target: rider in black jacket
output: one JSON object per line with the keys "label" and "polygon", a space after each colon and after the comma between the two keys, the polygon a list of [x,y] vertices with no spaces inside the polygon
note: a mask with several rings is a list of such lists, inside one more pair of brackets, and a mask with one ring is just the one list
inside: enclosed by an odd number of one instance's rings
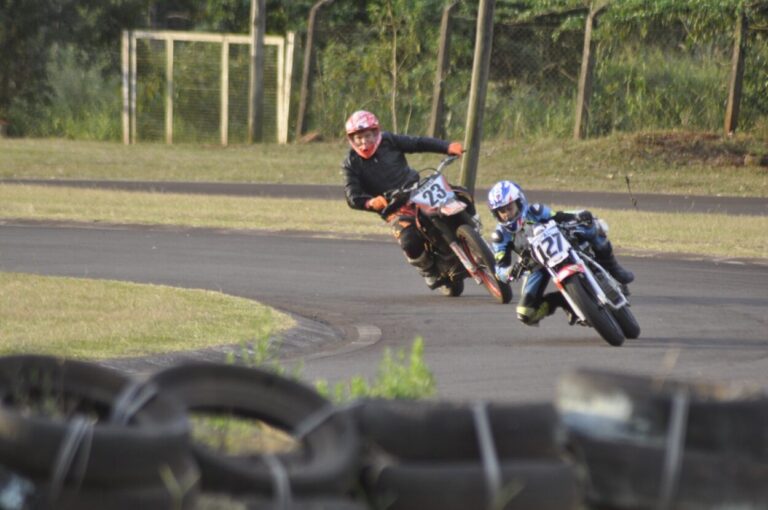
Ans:
{"label": "rider in black jacket", "polygon": [[[347,135],[351,148],[342,165],[344,175],[346,201],[351,208],[380,213],[388,204],[382,193],[419,180],[419,174],[408,166],[405,153],[432,152],[461,156],[463,146],[458,142],[449,142],[429,137],[416,137],[396,134],[382,131],[377,117],[368,111],[357,111],[350,116],[345,125]],[[431,289],[439,285],[432,258],[425,248],[424,240],[415,227],[415,209],[410,205],[405,205],[393,214],[386,218],[409,263],[417,268]]]}

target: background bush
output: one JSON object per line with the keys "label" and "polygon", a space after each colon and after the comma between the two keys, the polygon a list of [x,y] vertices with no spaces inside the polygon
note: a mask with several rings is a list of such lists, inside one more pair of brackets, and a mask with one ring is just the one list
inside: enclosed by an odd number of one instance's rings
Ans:
{"label": "background bush", "polygon": [[[590,135],[653,129],[721,130],[723,123],[736,14],[745,11],[750,21],[739,129],[761,135],[768,131],[768,5],[740,0],[625,0],[611,3],[600,17],[595,34],[598,58],[590,114]],[[129,28],[145,28],[248,32],[248,1],[232,0],[217,3],[200,0],[86,0],[36,0],[14,8],[14,18],[0,29],[0,62],[7,71],[0,79],[0,117],[10,121],[10,134],[22,136],[58,136],[102,140],[121,139],[120,31]],[[380,2],[335,2],[323,8],[318,17],[314,77],[306,126],[328,138],[341,138],[343,121],[354,109],[374,110],[389,130],[418,134],[428,128],[443,0],[384,0]],[[581,0],[528,0],[496,5],[491,77],[486,104],[484,135],[489,138],[569,136],[573,128],[573,109],[581,60],[585,6]],[[213,143],[218,142],[219,87],[217,46],[182,42],[176,47],[174,140]],[[453,16],[449,71],[445,83],[446,113],[445,126],[449,139],[463,137],[471,76],[477,7],[473,2],[459,2]],[[139,44],[139,140],[164,140],[165,62],[162,44]],[[245,142],[248,51],[232,52],[231,57],[230,137],[234,143]],[[302,38],[312,0],[267,0],[267,32],[274,33],[296,30]],[[294,78],[294,117],[303,53],[298,50]]]}

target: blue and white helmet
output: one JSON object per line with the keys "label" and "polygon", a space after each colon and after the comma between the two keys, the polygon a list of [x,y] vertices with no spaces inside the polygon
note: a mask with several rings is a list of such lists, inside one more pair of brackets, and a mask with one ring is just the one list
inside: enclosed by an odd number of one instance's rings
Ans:
{"label": "blue and white helmet", "polygon": [[524,193],[520,187],[515,182],[504,180],[495,184],[490,190],[488,194],[488,205],[494,217],[503,227],[511,232],[515,232],[519,229],[523,222],[523,217],[528,207],[528,203]]}

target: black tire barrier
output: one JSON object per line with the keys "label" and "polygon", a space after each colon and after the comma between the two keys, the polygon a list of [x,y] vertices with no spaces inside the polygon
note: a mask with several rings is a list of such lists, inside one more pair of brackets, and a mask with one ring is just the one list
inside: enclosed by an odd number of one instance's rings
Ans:
{"label": "black tire barrier", "polygon": [[42,481],[36,485],[35,504],[28,508],[41,509],[54,508],[58,510],[167,510],[171,509],[192,510],[198,507],[199,486],[198,488],[199,471],[197,465],[191,457],[173,468],[173,472],[181,479],[173,481],[170,485],[164,484],[129,486],[113,484],[108,487],[87,486],[73,487],[65,487],[52,494],[47,482]]}
{"label": "black tire barrier", "polygon": [[593,503],[614,508],[702,508],[768,508],[768,396],[763,389],[731,385],[679,381],[616,373],[602,370],[581,370],[562,378],[556,401],[563,432],[560,436],[563,448],[584,471],[587,497]]}
{"label": "black tire barrier", "polygon": [[[554,404],[463,403],[366,399],[337,408],[312,388],[269,371],[235,365],[192,363],[164,370],[141,382],[99,365],[47,356],[0,356],[0,496],[12,488],[27,498],[25,509],[194,509],[202,493],[237,497],[250,509],[312,510],[500,508],[537,510],[589,508],[678,510],[737,508],[768,510],[768,398],[765,389],[669,380],[597,370],[582,370],[562,378]],[[300,450],[281,454],[226,455],[191,441],[188,412],[204,412],[260,420],[295,436]]]}
{"label": "black tire barrier", "polygon": [[[370,510],[370,506],[366,502],[346,499],[340,497],[320,496],[306,498],[294,498],[289,501],[284,502],[276,501],[259,497],[245,497],[237,498],[236,503],[243,506],[249,510]],[[218,508],[230,508],[228,507],[215,507]]]}
{"label": "black tire barrier", "polygon": [[491,504],[486,473],[482,465],[470,462],[460,463],[415,463],[387,466],[379,470],[372,469],[364,478],[364,483],[373,508],[392,510],[450,510],[485,509],[489,508],[511,510],[565,510],[581,508],[582,499],[573,468],[564,462],[550,460],[532,461],[507,461],[500,464],[501,489],[496,500],[497,506]]}
{"label": "black tire barrier", "polygon": [[768,463],[768,395],[763,389],[721,384],[679,381],[590,369],[583,369],[562,377],[555,402],[561,420],[567,431],[583,431],[593,437],[607,439],[612,436],[643,443],[665,441],[668,436],[676,399],[684,398],[686,418],[684,433],[685,448],[706,452],[741,455]]}
{"label": "black tire barrier", "polygon": [[679,467],[667,474],[664,469],[669,457],[666,446],[640,445],[629,442],[597,440],[589,437],[571,437],[570,447],[575,463],[583,468],[585,476],[583,483],[586,502],[596,507],[629,510],[671,508],[685,510],[719,510],[725,508],[759,510],[768,509],[768,464],[741,456],[707,453],[686,449],[681,455]]}
{"label": "black tire barrier", "polygon": [[[478,460],[482,457],[477,435],[477,427],[471,406],[446,402],[373,399],[360,400],[349,410],[360,430],[365,442],[403,460],[414,461],[455,461]],[[528,404],[508,405],[489,403],[486,408],[497,457],[502,458],[556,459],[561,456],[555,437],[557,426],[557,416],[552,404]]]}
{"label": "black tire barrier", "polygon": [[258,494],[271,495],[279,491],[281,480],[291,494],[299,495],[344,494],[355,485],[359,468],[361,444],[354,424],[347,415],[335,412],[331,403],[312,388],[269,371],[250,367],[207,363],[189,363],[158,372],[147,381],[177,398],[190,411],[218,412],[262,421],[286,432],[300,435],[301,451],[271,456],[239,456],[220,453],[200,444],[193,443],[192,450],[201,470],[201,484],[204,491],[238,494]]}
{"label": "black tire barrier", "polygon": [[[0,357],[0,455],[0,464],[22,476],[50,484],[53,490],[67,491],[75,485],[87,490],[98,487],[131,488],[164,486],[162,472],[170,470],[170,476],[177,479],[197,479],[198,474],[190,452],[189,424],[183,407],[167,396],[155,394],[132,412],[122,424],[110,421],[113,403],[130,383],[130,379],[112,370],[94,364],[46,356],[19,356]],[[196,484],[190,481],[189,490],[194,491]],[[54,409],[54,415],[40,411]]]}

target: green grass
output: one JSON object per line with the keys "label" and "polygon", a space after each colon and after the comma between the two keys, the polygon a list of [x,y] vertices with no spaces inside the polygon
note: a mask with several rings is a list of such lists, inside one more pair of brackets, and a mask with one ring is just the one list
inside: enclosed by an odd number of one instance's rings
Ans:
{"label": "green grass", "polygon": [[90,359],[136,356],[199,349],[219,345],[246,342],[258,343],[279,335],[295,323],[289,316],[253,301],[204,290],[180,289],[157,285],[143,285],[123,282],[60,277],[49,277],[25,274],[0,272],[0,354],[29,353],[53,354],[68,357]]}
{"label": "green grass", "polygon": [[[120,223],[282,231],[301,231],[327,237],[350,237],[389,236],[389,229],[376,215],[350,209],[340,196],[339,201],[149,193],[0,184],[0,219],[19,218],[41,220],[71,220],[93,223]],[[768,216],[733,216],[718,214],[682,214],[591,208],[611,225],[610,237],[618,248],[641,253],[649,251],[699,254],[704,256],[768,258]],[[488,236],[494,224],[487,208],[480,206],[479,211]],[[550,204],[556,208],[570,209],[569,204]]]}
{"label": "green grass", "polygon": [[[114,282],[0,273],[0,353],[41,352],[84,358],[134,356],[191,349],[228,343],[242,343],[278,334],[290,325],[290,319],[257,303],[208,292]],[[528,188],[624,191],[629,177],[633,191],[715,195],[768,196],[768,173],[763,166],[743,164],[745,154],[768,155],[768,142],[742,138],[723,140],[711,135],[684,133],[645,133],[577,142],[566,140],[536,140],[483,143],[477,186],[486,186],[501,178],[513,178]],[[281,146],[272,144],[228,147],[145,144],[130,147],[114,143],[0,139],[0,178],[83,179],[341,184],[340,163],[347,149],[344,142]],[[92,223],[139,224],[311,232],[320,236],[389,237],[388,229],[376,215],[350,210],[340,195],[338,201],[168,194],[0,184],[0,220],[24,219],[74,221]],[[612,226],[610,235],[617,247],[638,253],[673,252],[722,257],[768,258],[768,218],[706,214],[671,214],[592,209]],[[355,378],[342,388],[327,389],[338,397],[372,390],[368,383]],[[416,169],[435,164],[439,155],[414,155],[409,160]],[[485,206],[479,208],[487,233],[493,224]],[[451,166],[448,173],[450,180],[458,181],[460,165]],[[568,209],[569,204],[550,204]]]}
{"label": "green grass", "polygon": [[195,411],[189,413],[193,440],[198,444],[203,444],[216,451],[229,455],[238,455],[272,453],[285,453],[297,450],[299,446],[296,441],[289,434],[262,421],[224,414],[215,414]]}
{"label": "green grass", "polygon": [[378,369],[376,377],[370,382],[360,376],[353,377],[348,381],[341,381],[332,386],[325,380],[316,381],[316,387],[320,393],[337,402],[344,402],[364,397],[417,399],[436,395],[435,378],[424,361],[424,343],[423,338],[419,336],[414,341],[408,354],[400,348],[394,355],[390,349],[385,349],[384,355]]}
{"label": "green grass", "polygon": [[[529,139],[484,142],[481,147],[476,186],[488,186],[500,179],[511,178],[530,189],[558,189],[626,192],[625,178],[629,176],[634,192],[768,197],[768,171],[765,166],[743,164],[746,154],[768,155],[768,141],[741,136],[727,140],[707,133],[664,132],[616,135],[579,142],[568,139]],[[349,146],[342,140],[320,143],[279,145],[269,144],[222,147],[217,146],[142,144],[127,146],[118,143],[73,141],[54,139],[0,139],[0,178],[83,179],[314,184],[342,184],[340,166]],[[409,161],[414,168],[434,166],[441,156],[433,154],[409,155]],[[453,182],[459,182],[461,164],[453,164],[446,173]]]}

